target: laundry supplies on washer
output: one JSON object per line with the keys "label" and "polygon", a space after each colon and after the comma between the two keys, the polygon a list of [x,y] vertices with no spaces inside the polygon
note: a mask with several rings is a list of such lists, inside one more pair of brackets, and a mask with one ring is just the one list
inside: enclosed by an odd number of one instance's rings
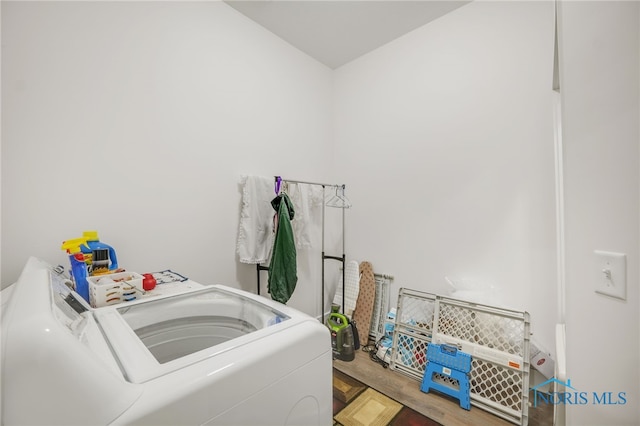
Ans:
{"label": "laundry supplies on washer", "polygon": [[64,241],[62,244],[61,249],[66,251],[69,255],[70,267],[70,277],[76,292],[88,302],[90,301],[89,290],[89,285],[87,279],[89,275],[88,268],[85,262],[84,256],[81,250],[81,246],[86,245],[86,239],[82,238],[77,238]]}
{"label": "laundry supplies on washer", "polygon": [[93,230],[83,232],[83,237],[86,241],[86,245],[81,245],[81,250],[85,258],[85,262],[89,267],[90,275],[97,275],[100,273],[112,273],[118,269],[118,263],[115,249],[111,246],[99,240],[98,232]]}

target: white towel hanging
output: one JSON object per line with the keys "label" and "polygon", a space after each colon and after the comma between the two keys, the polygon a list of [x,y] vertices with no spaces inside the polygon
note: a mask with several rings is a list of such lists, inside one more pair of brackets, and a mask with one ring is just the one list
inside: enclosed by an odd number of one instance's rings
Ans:
{"label": "white towel hanging", "polygon": [[271,205],[271,201],[274,197],[273,178],[253,176],[241,176],[240,182],[243,187],[242,196],[242,206],[238,232],[237,251],[240,263],[257,264],[266,262],[269,258],[273,242],[273,221],[274,211]]}
{"label": "white towel hanging", "polygon": [[323,202],[322,189],[316,186],[305,184],[293,183],[289,185],[288,194],[294,205],[296,213],[292,225],[295,235],[296,249],[312,248],[312,233],[314,221],[319,220],[320,213],[319,208]]}

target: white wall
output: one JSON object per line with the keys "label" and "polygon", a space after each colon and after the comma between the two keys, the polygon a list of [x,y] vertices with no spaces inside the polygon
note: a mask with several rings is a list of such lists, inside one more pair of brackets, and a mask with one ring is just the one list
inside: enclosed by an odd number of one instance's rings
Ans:
{"label": "white wall", "polygon": [[[640,48],[640,10],[638,2],[568,2],[561,3],[560,26],[560,68],[565,154],[566,262],[567,271],[566,293],[567,373],[573,385],[580,391],[591,393],[613,392],[615,403],[619,392],[626,392],[627,404],[567,406],[567,424],[593,425],[640,424],[638,402],[640,395],[639,304],[638,277],[639,245],[639,198]],[[594,249],[627,253],[627,298],[625,302],[594,293],[594,282],[598,273],[594,263]]]}
{"label": "white wall", "polygon": [[[236,264],[234,251],[239,193],[236,182],[241,173],[288,176],[330,182],[331,132],[335,129],[337,180],[348,182],[348,194],[357,206],[348,213],[348,251],[352,258],[372,261],[377,271],[396,275],[396,285],[445,293],[444,275],[494,284],[506,305],[531,310],[542,340],[550,342],[552,318],[543,319],[553,297],[552,153],[548,89],[551,35],[548,5],[481,3],[469,5],[335,72],[335,126],[331,126],[331,73],[223,4],[5,3],[3,7],[3,225],[3,286],[13,281],[29,254],[64,263],[56,245],[88,228],[98,229],[103,239],[117,248],[123,266],[144,271],[170,267],[203,281],[234,283],[253,290],[254,268]],[[394,227],[379,227],[380,223],[393,219],[398,206],[403,220]],[[379,244],[370,244],[372,232]]]}
{"label": "white wall", "polygon": [[[332,72],[220,2],[37,2],[2,2],[2,286],[12,283],[29,255],[67,264],[59,243],[88,229],[98,229],[103,240],[115,246],[122,265],[141,272],[170,268],[204,282],[219,282],[254,290],[256,268],[236,262],[235,247],[240,199],[238,179],[241,174],[276,175],[311,181],[344,183],[354,207],[347,212],[347,257],[372,262],[376,271],[395,275],[395,286],[446,293],[445,275],[496,286],[495,302],[531,312],[534,337],[551,349],[556,318],[554,183],[551,81],[552,71],[553,11],[551,2],[487,2],[478,0]],[[570,2],[564,3],[561,21],[561,57],[565,158],[568,375],[580,391],[627,391],[626,406],[568,406],[570,424],[637,424],[639,387],[638,263],[639,257],[639,44],[637,2]],[[627,252],[628,294],[626,303],[606,298],[591,291],[593,249]],[[320,269],[312,260],[293,305],[315,314]]]}
{"label": "white wall", "polygon": [[534,338],[553,351],[555,312],[555,259],[554,172],[551,83],[553,58],[553,5],[549,2],[473,2],[343,67],[336,70],[336,174],[349,185],[354,206],[349,213],[348,253],[357,259],[371,261],[376,271],[394,275],[395,290],[402,287],[448,295],[445,276],[467,279],[476,284],[475,289],[491,285],[496,289],[485,301],[531,312]]}
{"label": "white wall", "polygon": [[[312,181],[347,183],[347,194],[355,206],[347,212],[347,254],[351,259],[372,261],[376,271],[395,275],[395,285],[441,293],[448,292],[443,276],[464,278],[497,287],[496,302],[532,312],[535,338],[551,347],[555,305],[554,276],[553,156],[550,97],[552,26],[551,3],[474,2],[332,73],[220,2],[92,3],[3,3],[2,238],[3,286],[15,280],[27,256],[34,255],[59,263],[67,263],[58,244],[86,229],[98,229],[103,240],[115,246],[122,264],[132,270],[144,271],[171,268],[204,282],[221,282],[254,290],[256,269],[236,262],[235,245],[240,197],[237,181],[240,174],[275,175]],[[312,253],[302,277],[310,292],[298,292],[293,305],[313,314],[319,285],[318,253]],[[328,254],[341,255],[341,249],[327,249]],[[329,234],[340,230],[332,224]]]}
{"label": "white wall", "polygon": [[[98,229],[101,239],[115,247],[122,267],[141,272],[171,268],[201,282],[230,284],[249,290],[255,290],[255,267],[237,263],[235,250],[240,204],[239,175],[282,176],[323,182],[330,178],[332,72],[221,2],[2,2],[2,286],[15,281],[28,256],[37,256],[54,263],[68,264],[60,245],[64,240],[79,236],[86,229]],[[316,283],[300,282],[297,307],[311,312],[320,277]]]}

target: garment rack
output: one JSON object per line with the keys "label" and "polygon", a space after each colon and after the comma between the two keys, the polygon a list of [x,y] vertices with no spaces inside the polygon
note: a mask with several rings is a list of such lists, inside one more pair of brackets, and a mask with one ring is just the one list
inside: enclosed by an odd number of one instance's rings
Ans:
{"label": "garment rack", "polygon": [[[279,178],[280,182],[321,186],[323,191],[322,212],[322,247],[321,251],[322,271],[322,283],[321,308],[322,324],[325,320],[325,260],[335,260],[342,263],[342,303],[341,307],[343,315],[345,312],[345,264],[346,260],[345,251],[345,208],[342,208],[342,256],[332,256],[325,253],[325,234],[324,230],[325,226],[325,215],[326,195],[325,191],[327,187],[336,188],[342,188],[344,193],[345,184],[331,184],[303,181],[298,180],[284,179],[279,176],[273,176],[277,185]],[[257,294],[260,295],[260,271],[269,271],[269,267],[256,264],[257,280]]]}

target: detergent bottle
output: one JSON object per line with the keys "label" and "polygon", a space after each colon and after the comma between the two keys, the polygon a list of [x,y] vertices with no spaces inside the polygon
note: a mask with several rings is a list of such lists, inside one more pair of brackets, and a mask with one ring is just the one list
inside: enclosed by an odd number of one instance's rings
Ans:
{"label": "detergent bottle", "polygon": [[113,247],[99,240],[97,231],[91,230],[93,231],[84,231],[82,238],[86,240],[87,245],[81,246],[81,250],[84,255],[84,259],[89,268],[90,274],[93,274],[93,267],[94,255],[97,254],[97,258],[95,260],[99,263],[106,262],[105,258],[108,253],[108,271],[104,271],[103,265],[97,265],[96,272],[101,273],[117,270],[118,268],[116,253]]}
{"label": "detergent bottle", "polygon": [[89,302],[89,287],[87,279],[88,275],[88,270],[81,247],[86,246],[88,242],[83,238],[77,238],[75,239],[67,240],[62,243],[61,249],[66,251],[69,255],[70,265],[70,275],[75,287],[76,292],[88,302]]}

